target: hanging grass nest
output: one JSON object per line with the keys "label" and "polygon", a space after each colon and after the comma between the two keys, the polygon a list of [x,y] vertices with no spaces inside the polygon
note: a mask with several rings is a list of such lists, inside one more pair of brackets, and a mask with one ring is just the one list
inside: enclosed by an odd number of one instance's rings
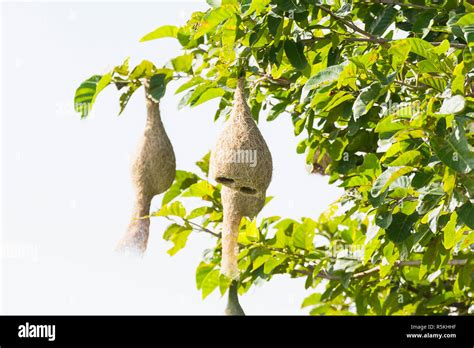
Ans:
{"label": "hanging grass nest", "polygon": [[252,218],[264,207],[266,191],[270,183],[272,175],[272,159],[271,154],[264,139],[251,115],[244,93],[244,79],[240,78],[237,85],[232,112],[227,124],[219,137],[214,150],[211,154],[210,172],[215,181],[223,185],[221,193],[224,211],[222,241],[222,259],[221,272],[232,279],[237,279],[239,274],[237,261],[238,255],[238,234],[241,217],[246,216]]}
{"label": "hanging grass nest", "polygon": [[159,106],[159,102],[154,101],[149,94],[149,86],[148,81],[145,84],[145,88],[147,115],[147,120],[144,133],[133,162],[131,173],[136,197],[135,206],[131,221],[125,234],[117,246],[117,250],[141,254],[146,250],[149,233],[150,219],[144,217],[149,215],[151,201],[154,196],[164,192],[169,188],[174,180],[176,171],[176,163],[173,148],[162,123]]}
{"label": "hanging grass nest", "polygon": [[249,194],[253,195],[266,190],[270,183],[272,175],[272,158],[266,143],[255,122],[251,116],[250,109],[245,99],[244,90],[244,78],[238,80],[237,88],[234,97],[234,103],[230,118],[218,139],[214,150],[211,155],[210,171],[212,176],[215,181],[245,194]]}

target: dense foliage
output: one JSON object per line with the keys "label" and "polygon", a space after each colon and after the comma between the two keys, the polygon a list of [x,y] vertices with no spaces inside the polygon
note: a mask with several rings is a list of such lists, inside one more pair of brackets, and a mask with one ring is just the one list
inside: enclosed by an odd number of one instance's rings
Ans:
{"label": "dense foliage", "polygon": [[[465,0],[380,0],[376,1],[244,0],[207,0],[211,7],[205,12],[197,12],[181,27],[164,25],[143,37],[142,42],[167,37],[178,39],[184,52],[161,69],[146,61],[130,70],[127,62],[105,75],[92,77],[80,86],[76,95],[76,110],[87,116],[97,94],[110,83],[121,91],[121,111],[145,77],[151,79],[151,93],[156,100],[164,96],[167,83],[173,79],[186,79],[176,92],[184,94],[179,107],[193,107],[215,98],[221,99],[215,118],[228,115],[239,69],[244,68],[249,86],[250,104],[254,119],[270,122],[278,117],[292,117],[295,135],[305,135],[296,150],[316,167],[325,155],[332,160],[326,171],[332,184],[344,188],[345,194],[321,215],[295,220],[274,216],[242,221],[239,236],[241,277],[239,291],[242,295],[260,279],[269,280],[278,273],[306,278],[306,288],[318,288],[303,303],[314,314],[467,314],[472,312],[474,220],[474,157],[473,153],[474,83],[474,6]],[[153,215],[168,218],[171,223],[162,237],[174,244],[168,253],[173,255],[185,246],[190,232],[201,231],[216,237],[215,248],[207,251],[196,273],[197,286],[205,297],[217,288],[224,294],[230,282],[219,273],[222,212],[219,187],[207,182],[208,155],[198,162],[203,174],[178,171],[175,182],[163,198],[163,206]],[[202,206],[186,212],[186,196],[202,199]]]}

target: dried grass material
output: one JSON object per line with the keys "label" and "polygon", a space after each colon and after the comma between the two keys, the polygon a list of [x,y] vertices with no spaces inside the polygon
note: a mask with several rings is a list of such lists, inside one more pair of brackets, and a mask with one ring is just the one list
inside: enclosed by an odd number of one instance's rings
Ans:
{"label": "dried grass material", "polygon": [[146,250],[149,233],[149,227],[150,223],[149,218],[138,219],[141,217],[149,215],[149,211],[152,198],[156,195],[165,192],[171,185],[175,177],[176,167],[176,163],[173,148],[162,123],[159,107],[159,103],[152,100],[148,92],[148,82],[145,86],[146,97],[147,117],[146,127],[133,163],[131,173],[136,196],[136,201],[132,219],[129,225],[126,233],[117,246],[117,250],[141,254]]}
{"label": "dried grass material", "polygon": [[255,122],[252,118],[249,107],[245,99],[244,90],[244,81],[241,77],[238,82],[234,97],[234,103],[231,115],[218,140],[214,149],[211,154],[211,176],[217,182],[246,194],[254,195],[267,189],[271,180],[273,167],[271,154],[266,143]]}
{"label": "dried grass material", "polygon": [[224,212],[232,212],[241,216],[241,217],[245,216],[251,218],[255,217],[260,211],[264,205],[266,196],[265,192],[258,191],[257,194],[253,195],[246,194],[228,187],[222,186],[221,190],[221,194],[222,204],[224,208]]}
{"label": "dried grass material", "polygon": [[221,194],[224,211],[222,238],[222,253],[221,272],[228,277],[232,279],[237,279],[239,275],[238,264],[238,255],[239,251],[238,244],[238,237],[240,221],[243,216],[252,217],[256,216],[263,207],[265,202],[265,193],[259,193],[256,195],[251,195],[245,194],[228,187],[223,186],[221,190]]}

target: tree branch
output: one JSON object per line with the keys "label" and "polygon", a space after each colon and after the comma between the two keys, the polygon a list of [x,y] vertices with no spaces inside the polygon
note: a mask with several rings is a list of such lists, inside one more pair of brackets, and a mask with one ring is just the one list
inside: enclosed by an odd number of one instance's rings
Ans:
{"label": "tree branch", "polygon": [[[351,278],[356,278],[356,279],[365,277],[376,273],[380,271],[380,266],[376,266],[376,267],[363,271],[353,274]],[[396,261],[394,264],[395,267],[403,267],[407,266],[418,267],[422,264],[420,260],[413,260],[411,261]],[[330,280],[341,280],[342,277],[335,275],[331,275],[326,271],[322,271],[317,274],[317,277]],[[455,266],[461,266],[467,264],[467,259],[453,259],[448,262],[448,265]],[[304,274],[309,274],[310,272],[302,270],[298,270],[299,273]],[[312,267],[310,267],[311,272]]]}
{"label": "tree branch", "polygon": [[215,237],[220,238],[222,234],[214,232],[200,225],[189,220],[185,218],[182,218],[184,222],[185,222],[196,228],[201,231],[212,235]]}
{"label": "tree branch", "polygon": [[[258,74],[261,76],[262,76],[262,80],[268,80],[274,83],[284,87],[288,87],[291,85],[291,81],[285,78],[275,78],[270,74],[262,72]],[[254,83],[259,82],[260,78],[259,80],[255,81],[256,82]]]}
{"label": "tree branch", "polygon": [[315,4],[316,7],[320,8],[320,9],[328,14],[337,21],[357,32],[362,35],[368,38],[374,42],[381,44],[386,44],[388,42],[386,39],[380,38],[358,27],[358,26],[351,22],[337,15],[329,9],[319,4]]}
{"label": "tree branch", "polygon": [[[201,231],[212,235],[215,237],[220,238],[221,234],[212,231],[202,226],[187,219],[182,218],[184,222],[188,223],[196,228]],[[421,264],[421,260],[415,260],[401,261],[399,260],[394,262],[394,267],[404,267],[408,266],[415,267],[419,267]],[[362,278],[376,273],[380,271],[380,266],[377,266],[370,269],[353,274],[350,278]],[[340,280],[343,278],[337,275],[333,275],[322,269],[317,275],[317,277],[330,280]],[[468,259],[453,259],[448,261],[448,265],[453,266],[462,266],[467,264]],[[295,270],[299,274],[306,275],[310,274],[313,270],[315,266],[310,266],[308,270]],[[291,253],[287,253],[282,250],[278,250],[271,248],[267,248],[272,250],[295,257],[295,256],[304,259],[304,255],[299,255]]]}

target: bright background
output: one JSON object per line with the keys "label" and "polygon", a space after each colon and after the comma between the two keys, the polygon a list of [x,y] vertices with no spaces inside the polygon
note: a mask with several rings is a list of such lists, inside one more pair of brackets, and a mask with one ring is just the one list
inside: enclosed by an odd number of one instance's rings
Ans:
{"label": "bright background", "polygon": [[[134,95],[122,116],[118,117],[118,92],[111,86],[98,97],[92,117],[82,122],[72,111],[74,92],[79,83],[94,74],[103,73],[129,56],[133,65],[147,58],[160,66],[179,53],[179,44],[171,38],[139,44],[138,39],[162,24],[182,25],[192,12],[208,8],[205,1],[184,1],[136,2],[2,2],[1,7],[2,50],[1,95],[2,196],[1,247],[1,314],[222,314],[226,301],[217,291],[203,301],[195,285],[195,271],[204,250],[213,244],[212,236],[192,234],[186,248],[172,258],[165,252],[171,246],[161,238],[167,222],[153,218],[149,245],[146,257],[136,260],[114,253],[114,246],[128,225],[133,201],[133,193],[129,173],[130,160],[143,130],[145,119],[144,95],[141,90]],[[261,122],[260,128],[273,154],[274,174],[268,193],[277,197],[262,211],[261,216],[277,215],[297,218],[307,215],[315,218],[340,194],[340,190],[327,184],[327,178],[308,174],[303,157],[295,152],[297,142],[289,116],[283,115],[272,123]],[[179,97],[173,94],[179,84],[172,83],[161,105],[164,124],[175,149],[178,169],[200,172],[194,164],[211,148],[223,123],[213,123],[216,101],[191,109],[176,110]],[[275,276],[272,281],[253,288],[240,300],[247,314],[304,314],[299,305],[309,292],[304,290],[304,279]],[[162,197],[156,197],[152,207],[158,208]]]}

